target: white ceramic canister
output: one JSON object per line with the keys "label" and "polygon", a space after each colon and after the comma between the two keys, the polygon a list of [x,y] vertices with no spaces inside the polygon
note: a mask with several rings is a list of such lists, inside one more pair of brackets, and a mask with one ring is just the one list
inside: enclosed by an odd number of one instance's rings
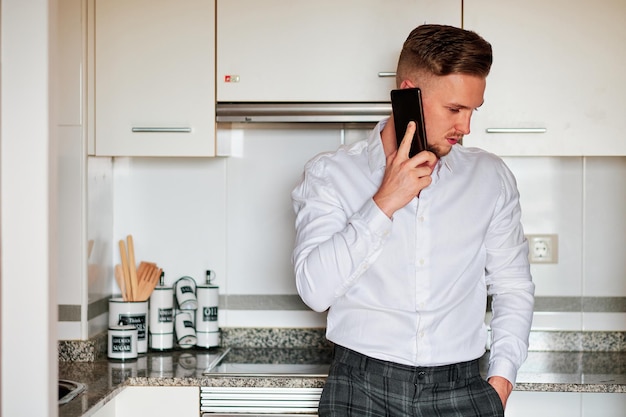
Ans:
{"label": "white ceramic canister", "polygon": [[162,277],[159,285],[156,286],[150,297],[149,314],[149,345],[152,350],[168,350],[173,348],[174,340],[174,296],[173,288],[165,286]]}
{"label": "white ceramic canister", "polygon": [[212,271],[207,269],[206,277],[206,283],[196,287],[196,294],[198,302],[198,306],[195,317],[195,325],[197,341],[197,346],[207,348],[215,347],[220,345],[220,337],[218,319],[219,287],[211,284],[216,274]]}
{"label": "white ceramic canister", "polygon": [[191,277],[187,276],[183,276],[177,280],[174,284],[174,288],[177,305],[177,308],[181,310],[196,310],[198,306],[196,295],[196,284],[195,280]]}
{"label": "white ceramic canister", "polygon": [[109,326],[122,325],[134,325],[137,329],[138,333],[137,340],[137,350],[139,354],[148,352],[148,301],[135,302],[125,301],[121,298],[111,298],[109,301]]}
{"label": "white ceramic canister", "polygon": [[193,311],[176,310],[175,323],[175,332],[178,344],[181,348],[186,349],[190,348],[196,345],[197,339],[192,317]]}
{"label": "white ceramic canister", "polygon": [[108,329],[108,337],[107,354],[108,358],[118,360],[136,360],[138,356],[138,329],[133,325],[110,325]]}

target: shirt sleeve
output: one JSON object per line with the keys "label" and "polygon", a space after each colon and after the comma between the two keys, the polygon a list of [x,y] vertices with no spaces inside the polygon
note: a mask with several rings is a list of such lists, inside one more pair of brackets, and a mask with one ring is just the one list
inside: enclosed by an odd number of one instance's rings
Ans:
{"label": "shirt sleeve", "polygon": [[521,223],[521,210],[516,182],[511,172],[504,165],[501,175],[501,194],[485,242],[487,254],[486,263],[486,280],[488,292],[492,297],[491,344],[488,376],[502,376],[515,385],[517,372],[527,356],[529,334],[532,321],[534,301],[534,290],[528,258],[528,246]]}
{"label": "shirt sleeve", "polygon": [[349,215],[336,190],[323,174],[327,171],[323,160],[317,159],[306,165],[303,181],[292,191],[292,199],[296,217],[296,240],[292,260],[294,264],[297,290],[304,302],[312,309],[319,312],[327,310],[336,298],[342,296],[358,279],[380,253],[384,243],[391,230],[392,221],[380,210],[371,197],[365,198],[362,207]]}

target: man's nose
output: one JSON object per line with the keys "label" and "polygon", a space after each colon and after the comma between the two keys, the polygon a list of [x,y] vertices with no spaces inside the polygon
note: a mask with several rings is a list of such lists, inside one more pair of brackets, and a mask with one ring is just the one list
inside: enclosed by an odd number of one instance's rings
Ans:
{"label": "man's nose", "polygon": [[455,123],[455,128],[456,130],[464,135],[468,135],[470,132],[470,126],[471,114],[467,114],[460,117],[456,124]]}

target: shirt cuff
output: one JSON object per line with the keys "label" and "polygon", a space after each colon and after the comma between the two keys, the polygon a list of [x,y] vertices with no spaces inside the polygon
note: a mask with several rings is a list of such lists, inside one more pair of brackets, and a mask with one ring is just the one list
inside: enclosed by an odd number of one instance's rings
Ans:
{"label": "shirt cuff", "polygon": [[360,214],[362,218],[368,225],[371,232],[381,238],[386,238],[391,232],[393,222],[377,205],[372,198],[369,198],[360,211]]}
{"label": "shirt cuff", "polygon": [[490,362],[488,371],[487,375],[487,379],[494,376],[498,376],[502,377],[506,379],[515,387],[515,383],[517,375],[517,369],[515,365],[509,361],[500,359]]}

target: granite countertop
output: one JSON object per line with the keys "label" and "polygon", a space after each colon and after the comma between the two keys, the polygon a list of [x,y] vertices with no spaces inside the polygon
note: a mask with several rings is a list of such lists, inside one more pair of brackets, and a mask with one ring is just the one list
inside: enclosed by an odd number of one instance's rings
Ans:
{"label": "granite countertop", "polygon": [[[133,361],[122,362],[103,359],[90,362],[61,362],[59,366],[59,378],[81,382],[87,386],[85,391],[69,403],[59,407],[59,417],[77,417],[90,415],[127,386],[202,386],[323,387],[324,378],[298,377],[239,377],[202,375],[205,370],[215,359],[219,350],[191,349],[165,352],[150,352]],[[617,352],[529,352],[528,358],[520,370],[515,391],[626,393],[625,351]],[[308,364],[329,362],[332,352],[328,349],[286,348],[233,348],[224,359],[224,362],[277,363],[283,362]],[[481,359],[481,371],[486,373],[487,359],[487,355]]]}

